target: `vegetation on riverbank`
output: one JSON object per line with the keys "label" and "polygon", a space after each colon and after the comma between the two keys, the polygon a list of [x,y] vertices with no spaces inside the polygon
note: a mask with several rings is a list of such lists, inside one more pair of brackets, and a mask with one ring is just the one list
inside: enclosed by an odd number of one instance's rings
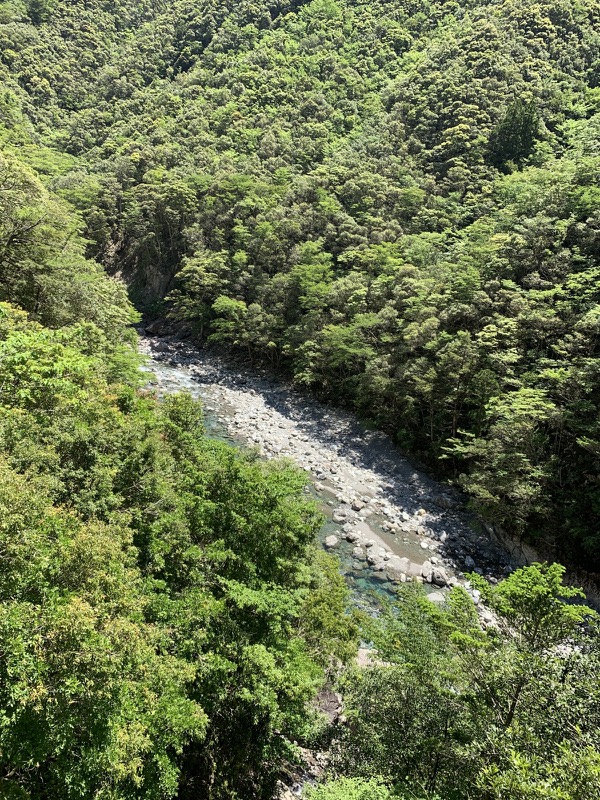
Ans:
{"label": "vegetation on riverbank", "polygon": [[[313,800],[356,800],[393,797],[456,800],[521,800],[539,798],[546,800],[597,800],[600,796],[600,735],[598,618],[584,606],[569,604],[579,593],[562,585],[563,569],[557,565],[547,566],[534,565],[517,571],[494,587],[473,576],[496,620],[483,632],[471,600],[460,586],[450,593],[446,607],[439,609],[410,584],[399,595],[398,601],[370,625],[380,662],[368,670],[358,670],[347,678],[345,686],[349,722],[338,744],[334,764],[356,783],[332,782],[316,792]],[[375,775],[383,788],[374,790]]]}
{"label": "vegetation on riverbank", "polygon": [[347,0],[140,3],[7,0],[0,4],[0,75],[5,87],[0,115],[3,148],[39,170],[45,183],[83,215],[88,254],[126,277],[138,299],[149,304],[168,292],[170,313],[199,334],[285,367],[301,385],[362,412],[392,433],[403,447],[462,484],[483,516],[515,533],[541,538],[561,555],[600,567],[598,304],[599,43],[600,7],[597,0],[544,2],[529,6],[506,0],[395,2]]}
{"label": "vegetation on riverbank", "polygon": [[[600,565],[599,189],[600,5],[594,0],[518,4],[510,0],[369,0],[173,0],[0,0],[0,797],[12,800],[267,800],[296,741],[327,740],[312,706],[319,688],[354,657],[358,632],[336,564],[314,546],[320,516],[303,492],[305,477],[287,465],[269,465],[203,437],[201,408],[184,394],[159,403],[141,388],[132,324],[137,318],[118,273],[141,304],[161,303],[195,334],[278,364],[315,392],[368,414],[406,447],[461,481],[484,516],[518,533],[543,538],[590,568]],[[337,733],[331,781],[313,790],[315,800],[383,800],[392,797],[462,800],[599,800],[600,706],[597,620],[561,582],[561,568],[535,566],[482,591],[498,622],[482,629],[471,601],[457,588],[444,609],[408,590],[361,633],[378,647],[383,663],[345,677],[348,725]]]}
{"label": "vegetation on riverbank", "polygon": [[139,389],[142,380],[131,322],[137,318],[121,284],[105,276],[99,265],[84,258],[79,219],[19,161],[7,158],[1,164],[0,420],[0,797],[20,800],[89,799],[269,797],[283,761],[294,754],[293,740],[308,736],[314,723],[309,705],[333,668],[354,656],[356,629],[346,611],[346,589],[334,561],[316,549],[317,509],[302,495],[306,477],[286,465],[268,465],[204,437],[200,405],[181,394],[160,403]]}

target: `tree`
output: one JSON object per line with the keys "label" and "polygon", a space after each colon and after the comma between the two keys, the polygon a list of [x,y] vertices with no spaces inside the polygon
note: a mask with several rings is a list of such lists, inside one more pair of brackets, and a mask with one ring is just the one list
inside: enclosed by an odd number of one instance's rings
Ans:
{"label": "tree", "polygon": [[584,776],[596,776],[600,743],[597,734],[598,693],[593,675],[598,665],[597,615],[587,606],[576,604],[583,592],[563,584],[563,566],[535,564],[518,570],[494,587],[475,575],[472,579],[496,617],[494,623],[482,628],[472,601],[461,587],[451,590],[446,608],[437,608],[418,588],[408,586],[368,629],[379,654],[374,666],[356,672],[348,678],[349,726],[338,747],[337,766],[341,771],[367,779],[379,775],[392,785],[427,796],[434,792],[453,798],[530,798],[547,786],[550,797],[588,797],[585,780],[574,790],[564,769],[565,762],[580,763]]}

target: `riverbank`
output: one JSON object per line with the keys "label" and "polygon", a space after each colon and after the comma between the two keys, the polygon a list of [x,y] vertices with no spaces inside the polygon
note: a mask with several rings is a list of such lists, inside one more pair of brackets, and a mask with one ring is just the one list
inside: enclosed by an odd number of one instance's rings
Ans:
{"label": "riverbank", "polygon": [[397,584],[413,581],[425,584],[432,600],[442,601],[445,589],[457,582],[464,583],[465,571],[476,571],[494,582],[519,564],[489,530],[485,530],[466,509],[464,496],[448,486],[436,481],[414,467],[385,434],[368,429],[350,414],[328,407],[302,395],[293,386],[236,366],[232,367],[211,351],[198,349],[170,335],[162,338],[141,337],[140,351],[149,357],[158,394],[185,389],[202,399],[212,433],[244,446],[256,447],[264,458],[288,458],[307,472],[327,519],[320,536],[325,547],[338,553],[350,585],[359,595],[372,588],[392,592]]}

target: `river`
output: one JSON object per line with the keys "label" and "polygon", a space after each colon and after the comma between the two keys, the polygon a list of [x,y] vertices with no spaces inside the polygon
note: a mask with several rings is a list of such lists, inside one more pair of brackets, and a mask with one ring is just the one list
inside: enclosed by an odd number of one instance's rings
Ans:
{"label": "river", "polygon": [[481,528],[466,510],[463,497],[449,486],[436,481],[414,467],[385,434],[368,429],[350,414],[319,403],[284,382],[229,364],[209,350],[200,350],[173,337],[141,337],[139,350],[148,357],[149,380],[159,396],[184,389],[203,402],[207,434],[241,447],[257,447],[264,458],[286,458],[307,472],[307,490],[318,500],[326,519],[319,535],[323,546],[339,555],[341,567],[357,602],[368,605],[371,592],[393,593],[397,584],[413,581],[422,583],[433,601],[442,601],[448,588],[457,582],[464,583],[464,570],[476,570],[494,581],[514,567],[504,547]]}

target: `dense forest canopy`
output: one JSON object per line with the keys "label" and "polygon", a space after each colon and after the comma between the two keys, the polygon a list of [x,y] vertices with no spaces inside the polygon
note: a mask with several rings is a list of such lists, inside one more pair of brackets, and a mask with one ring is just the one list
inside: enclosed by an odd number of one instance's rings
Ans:
{"label": "dense forest canopy", "polygon": [[94,258],[127,281],[134,301],[156,315],[165,294],[168,313],[202,339],[222,343],[288,371],[298,383],[367,415],[435,469],[459,481],[488,520],[598,570],[600,566],[599,406],[598,339],[599,312],[598,217],[600,138],[600,6],[596,0],[520,3],[509,0],[454,2],[315,0],[308,2],[66,2],[13,0],[0,4],[1,139],[8,176],[18,155],[23,190],[51,192],[55,222],[67,202],[81,217],[86,244],[73,258]]}
{"label": "dense forest canopy", "polygon": [[267,800],[298,743],[332,748],[331,780],[312,790],[313,800],[600,800],[599,622],[555,565],[533,565],[491,586],[472,575],[494,621],[483,627],[469,596],[457,586],[440,609],[410,586],[360,631],[380,654],[370,668],[343,672],[348,725],[331,733],[310,704],[355,656],[359,629],[335,561],[314,546],[321,515],[303,493],[306,477],[285,464],[266,464],[203,436],[201,407],[183,394],[158,403],[142,386],[133,328],[140,314],[165,315],[201,341],[220,344],[291,375],[299,385],[368,417],[433,469],[461,483],[486,519],[598,572],[600,566],[600,1],[518,3],[513,0],[280,0],[0,0],[0,797],[12,800]]}

